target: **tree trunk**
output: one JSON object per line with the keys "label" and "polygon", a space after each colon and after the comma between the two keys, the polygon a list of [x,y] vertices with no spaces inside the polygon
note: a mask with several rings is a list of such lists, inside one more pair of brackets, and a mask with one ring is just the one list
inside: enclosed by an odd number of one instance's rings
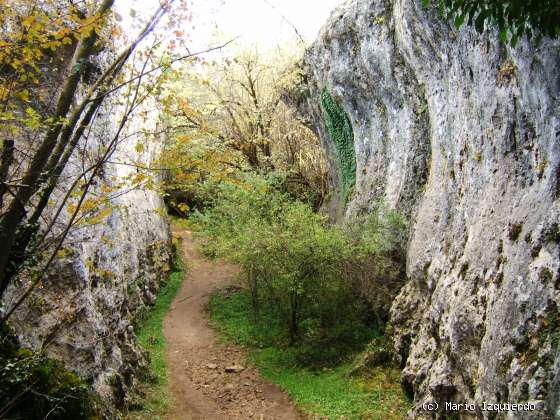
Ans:
{"label": "tree trunk", "polygon": [[14,159],[14,140],[5,140],[0,158],[0,210],[3,206],[3,198],[4,194],[8,191],[8,189],[5,183],[8,181],[9,169]]}

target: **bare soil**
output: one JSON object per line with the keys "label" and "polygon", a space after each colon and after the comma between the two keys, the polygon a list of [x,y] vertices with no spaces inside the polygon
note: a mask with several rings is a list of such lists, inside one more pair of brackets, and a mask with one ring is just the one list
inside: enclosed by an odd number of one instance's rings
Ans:
{"label": "bare soil", "polygon": [[[264,380],[256,369],[247,365],[245,352],[239,347],[220,343],[209,325],[205,309],[212,294],[215,290],[236,284],[236,277],[239,271],[236,267],[222,261],[211,261],[203,258],[196,249],[190,231],[176,231],[176,235],[182,236],[184,259],[187,269],[186,278],[171,307],[164,321],[164,333],[167,343],[167,360],[169,368],[169,386],[176,402],[167,419],[301,419],[291,400],[279,387]],[[227,373],[226,368],[236,366],[236,372]]]}

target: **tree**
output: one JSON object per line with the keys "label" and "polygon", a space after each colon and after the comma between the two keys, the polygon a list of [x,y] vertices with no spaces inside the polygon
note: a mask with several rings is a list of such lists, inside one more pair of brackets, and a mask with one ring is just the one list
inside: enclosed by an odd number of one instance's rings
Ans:
{"label": "tree", "polygon": [[179,140],[171,140],[166,152],[176,156],[179,149],[183,152],[184,160],[189,160],[193,150],[193,141],[189,141],[190,148],[184,144],[185,137],[189,139],[198,138],[197,150],[201,151],[201,142],[205,144],[207,151],[220,152],[223,171],[240,166],[239,155],[250,169],[263,172],[278,171],[287,173],[287,187],[298,195],[314,193],[312,200],[317,207],[327,191],[326,164],[316,135],[297,118],[295,110],[282,101],[284,91],[297,82],[300,71],[295,64],[298,55],[280,51],[268,57],[245,51],[232,57],[225,57],[188,70],[189,77],[169,87],[168,94],[172,99],[169,114],[174,116],[168,123],[170,127],[179,127]]}
{"label": "tree", "polygon": [[[90,222],[99,221],[110,202],[110,195],[119,185],[92,196],[91,191],[97,188],[105,165],[121,141],[121,134],[127,122],[138,108],[155,90],[159,81],[173,62],[181,57],[166,57],[158,62],[155,52],[160,43],[156,38],[147,50],[137,51],[139,44],[151,34],[170,8],[172,1],[163,2],[139,33],[115,58],[100,66],[96,57],[103,49],[108,49],[118,32],[113,17],[114,0],[75,3],[46,0],[41,2],[24,0],[11,9],[3,7],[0,11],[4,31],[0,40],[0,96],[2,107],[0,115],[2,139],[0,158],[0,300],[11,283],[31,265],[38,265],[35,270],[26,272],[34,278],[31,285],[1,319],[3,323],[36,285],[45,269],[56,259],[70,230],[79,223],[89,218]],[[79,150],[79,144],[87,135],[99,111],[110,97],[122,113],[116,115],[116,130],[93,156],[86,150]],[[82,169],[71,182],[64,177],[64,172],[75,153],[80,154]],[[58,203],[50,202],[56,187],[63,185],[66,190]],[[127,64],[134,55],[136,64]],[[50,217],[45,217],[48,208]]]}
{"label": "tree", "polygon": [[[555,38],[560,35],[560,3],[556,0],[512,0],[508,1],[496,0],[438,0],[439,6],[450,18],[454,19],[455,25],[459,28],[466,20],[469,25],[474,25],[479,33],[484,32],[485,26],[496,25],[499,29],[501,39],[506,43],[509,35],[511,36],[511,43],[513,47],[525,33],[530,39],[535,34],[538,40],[544,36]],[[422,0],[424,7],[429,6],[430,0]]]}

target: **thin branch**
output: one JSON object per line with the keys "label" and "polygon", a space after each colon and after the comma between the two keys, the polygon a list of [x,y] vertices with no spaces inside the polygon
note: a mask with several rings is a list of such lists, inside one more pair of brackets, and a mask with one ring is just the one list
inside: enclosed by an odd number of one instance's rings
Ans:
{"label": "thin branch", "polygon": [[266,4],[279,14],[281,18],[293,28],[302,45],[305,46],[307,45],[304,39],[300,33],[295,25],[283,14],[268,0],[263,0]]}
{"label": "thin branch", "polygon": [[[126,81],[102,94],[99,96],[105,96],[110,94],[114,92],[144,76],[152,73],[163,68],[168,68],[176,62],[184,60],[207,53],[223,49],[224,48],[236,40],[238,38],[234,38],[221,45],[214,47],[201,51],[181,56],[172,60],[166,64],[161,64],[154,67]],[[96,97],[88,99],[89,102],[94,101],[100,97],[96,95]]]}
{"label": "thin branch", "polygon": [[[19,189],[16,199],[11,202],[5,215],[0,222],[0,296],[2,296],[10,281],[9,264],[16,238],[16,232],[26,214],[25,206],[21,205],[28,202],[38,187],[37,182],[40,178],[45,167],[57,142],[58,137],[63,127],[62,121],[68,114],[82,74],[82,64],[90,58],[94,51],[94,45],[98,38],[95,30],[90,35],[80,42],[71,64],[72,68],[59,96],[54,117],[55,124],[49,129],[40,146],[35,153],[23,180],[23,184],[30,186]],[[113,4],[114,0],[103,0],[98,9],[97,13],[104,15],[109,11]]]}
{"label": "thin branch", "polygon": [[[39,283],[42,279],[42,275],[47,271],[56,258],[58,252],[61,248],[67,236],[74,224],[82,207],[90,189],[106,161],[112,154],[117,146],[120,135],[135,108],[147,97],[140,98],[139,103],[135,102],[139,99],[139,92],[142,80],[138,80],[130,105],[121,119],[119,126],[109,146],[102,157],[95,165],[91,175],[84,187],[80,198],[74,210],[49,258],[40,271],[35,273],[35,278],[24,292],[16,301],[9,310],[0,320],[0,325],[4,324],[14,312],[27,298]],[[51,222],[51,224],[47,230],[48,233],[52,228],[52,225],[56,219]],[[45,239],[45,235],[43,235],[40,242]]]}

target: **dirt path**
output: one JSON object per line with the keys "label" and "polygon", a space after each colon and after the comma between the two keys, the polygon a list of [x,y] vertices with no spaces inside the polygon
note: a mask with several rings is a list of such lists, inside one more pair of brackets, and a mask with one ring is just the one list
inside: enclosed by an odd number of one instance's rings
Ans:
{"label": "dirt path", "polygon": [[[176,297],[164,321],[164,334],[167,341],[167,358],[169,369],[169,384],[175,398],[176,404],[168,419],[243,419],[251,418],[262,419],[299,419],[298,414],[287,395],[278,387],[265,381],[254,368],[247,367],[244,352],[234,346],[220,344],[208,324],[205,308],[213,290],[233,284],[235,280],[236,268],[221,261],[210,261],[203,258],[196,250],[190,233],[186,231],[179,231],[175,233],[183,237],[184,260],[187,266],[187,277]],[[246,367],[240,372],[226,373],[225,369],[232,366]]]}

